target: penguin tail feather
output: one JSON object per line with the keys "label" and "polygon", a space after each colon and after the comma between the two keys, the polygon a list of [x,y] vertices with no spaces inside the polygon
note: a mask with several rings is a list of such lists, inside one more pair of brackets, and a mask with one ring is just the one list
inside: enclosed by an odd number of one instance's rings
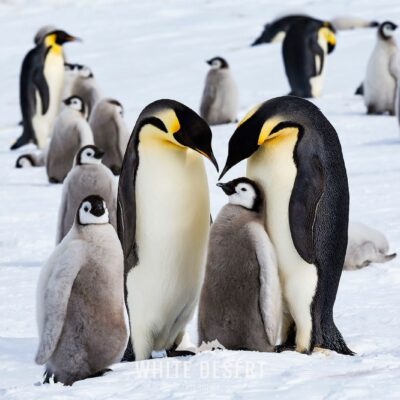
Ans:
{"label": "penguin tail feather", "polygon": [[340,354],[354,356],[356,353],[349,349],[344,340],[341,334],[335,325],[332,320],[332,323],[323,329],[323,343],[320,347],[334,351]]}

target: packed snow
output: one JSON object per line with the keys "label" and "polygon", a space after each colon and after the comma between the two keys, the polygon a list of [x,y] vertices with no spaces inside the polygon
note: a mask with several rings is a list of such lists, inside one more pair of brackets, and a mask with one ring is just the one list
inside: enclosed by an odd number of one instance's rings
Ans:
{"label": "packed snow", "polygon": [[[44,168],[15,170],[15,159],[27,148],[12,152],[8,148],[20,134],[18,88],[19,71],[23,56],[31,48],[36,30],[44,24],[54,24],[84,39],[82,44],[73,43],[65,45],[68,61],[86,64],[92,68],[104,95],[116,97],[125,106],[127,123],[131,130],[141,109],[156,98],[174,98],[198,110],[209,58],[219,55],[227,59],[240,89],[240,117],[254,104],[289,92],[289,87],[284,73],[280,43],[250,48],[249,44],[260,34],[264,24],[278,15],[289,12],[306,12],[321,18],[350,15],[383,21],[387,18],[400,23],[400,3],[396,0],[340,0],[333,2],[310,0],[263,1],[219,0],[160,0],[138,1],[2,0],[0,4],[0,81],[0,166],[1,170],[0,209],[0,398],[11,399],[200,399],[395,399],[400,398],[400,257],[387,264],[374,264],[362,270],[343,273],[335,307],[335,320],[349,347],[357,353],[353,358],[326,351],[308,356],[292,352],[268,353],[221,351],[206,351],[189,358],[160,359],[115,365],[105,376],[75,383],[71,388],[60,384],[40,385],[43,368],[34,364],[34,356],[38,342],[35,319],[35,288],[40,269],[54,248],[57,215],[62,185],[49,185]],[[387,116],[366,116],[362,98],[352,95],[364,76],[367,61],[375,41],[375,29],[361,29],[338,33],[336,50],[328,57],[323,96],[315,101],[337,130],[341,140],[348,172],[351,197],[351,219],[362,222],[383,232],[388,238],[392,252],[400,249],[400,138],[397,118]],[[235,128],[234,124],[212,127],[214,152],[221,168],[225,162],[228,141]],[[227,200],[225,194],[216,186],[217,174],[211,163],[207,162],[213,216]],[[224,180],[244,175],[244,162],[228,173]],[[196,342],[196,317],[187,328],[192,342]]]}

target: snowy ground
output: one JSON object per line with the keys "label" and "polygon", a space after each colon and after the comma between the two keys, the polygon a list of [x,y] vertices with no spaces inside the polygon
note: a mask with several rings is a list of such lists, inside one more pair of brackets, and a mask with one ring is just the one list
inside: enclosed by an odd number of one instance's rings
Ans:
{"label": "snowy ground", "polygon": [[[381,20],[390,19],[400,23],[400,5],[397,0],[374,2],[367,0],[312,1],[290,0],[283,1],[199,0],[187,2],[183,0],[115,1],[56,1],[0,0],[0,81],[0,166],[1,172],[0,199],[0,398],[13,399],[168,399],[267,399],[281,398],[290,399],[400,399],[400,282],[399,259],[385,265],[374,265],[361,271],[343,273],[335,309],[336,321],[350,348],[358,353],[352,358],[326,352],[306,356],[295,353],[271,354],[227,351],[201,354],[188,359],[166,359],[113,366],[114,371],[104,377],[80,382],[69,388],[58,385],[37,386],[43,370],[32,362],[37,343],[35,320],[35,287],[40,268],[53,249],[56,219],[61,187],[48,184],[44,169],[16,170],[13,166],[18,154],[7,149],[19,134],[18,77],[22,57],[31,46],[34,32],[43,24],[53,23],[84,39],[83,44],[67,44],[66,49],[70,61],[91,65],[105,95],[117,97],[126,106],[128,126],[132,127],[141,109],[152,100],[165,97],[175,98],[197,110],[207,67],[204,60],[216,55],[225,56],[232,66],[241,93],[241,115],[255,103],[289,92],[278,45],[247,46],[260,32],[264,23],[279,13],[290,11],[306,11],[322,18],[351,14]],[[341,139],[348,170],[351,194],[351,217],[380,229],[388,236],[392,250],[400,250],[400,185],[400,136],[396,119],[392,117],[366,117],[361,98],[352,95],[363,77],[366,62],[375,40],[373,29],[339,33],[337,49],[328,59],[324,96],[316,102],[337,129]],[[213,129],[213,145],[220,167],[225,163],[228,139],[235,128],[232,124]],[[225,197],[215,186],[217,176],[211,165],[207,164],[214,216],[225,202]],[[243,174],[243,163],[228,174],[227,179]],[[196,324],[194,320],[189,328],[192,339],[196,339]]]}

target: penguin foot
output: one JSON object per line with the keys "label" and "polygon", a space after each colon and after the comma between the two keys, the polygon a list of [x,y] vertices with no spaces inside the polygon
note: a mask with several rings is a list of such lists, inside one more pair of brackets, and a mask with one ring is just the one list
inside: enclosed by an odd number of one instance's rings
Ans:
{"label": "penguin foot", "polygon": [[195,354],[194,352],[187,350],[177,350],[172,348],[172,349],[166,351],[167,357],[173,357],[190,356],[194,356]]}
{"label": "penguin foot", "polygon": [[279,353],[286,351],[295,351],[296,349],[295,345],[281,344],[283,345],[279,345],[275,346],[274,352]]}
{"label": "penguin foot", "polygon": [[112,372],[113,370],[109,368],[108,368],[101,370],[94,374],[89,376],[88,378],[93,378],[100,377],[104,375],[109,372]]}
{"label": "penguin foot", "polygon": [[50,384],[52,380],[53,383],[58,383],[58,380],[56,376],[50,369],[46,369],[43,375],[43,384]]}
{"label": "penguin foot", "polygon": [[53,177],[50,177],[49,179],[49,183],[57,184],[60,183],[59,180]]}

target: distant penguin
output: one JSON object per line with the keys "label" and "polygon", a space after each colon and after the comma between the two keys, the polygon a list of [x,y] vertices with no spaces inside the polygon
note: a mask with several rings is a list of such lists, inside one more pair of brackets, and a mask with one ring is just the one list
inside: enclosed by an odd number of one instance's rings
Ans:
{"label": "distant penguin", "polygon": [[236,121],[239,105],[238,94],[238,90],[226,60],[221,57],[215,57],[206,62],[211,66],[211,68],[207,75],[200,108],[200,115],[211,125],[223,124]]}
{"label": "distant penguin", "polygon": [[317,346],[348,355],[354,354],[347,346],[334,321],[333,309],[343,267],[347,245],[349,202],[348,180],[340,142],[335,129],[313,103],[295,96],[284,96],[269,100],[254,108],[244,117],[230,139],[228,157],[220,178],[230,169],[242,160],[247,159],[247,176],[258,183],[265,193],[266,201],[265,226],[277,254],[280,279],[285,302],[284,321],[282,331],[283,341],[276,351],[295,350],[309,355]]}
{"label": "distant penguin", "polygon": [[84,66],[85,65],[74,63],[69,63],[65,62],[64,65],[64,80],[63,93],[62,98],[64,99],[69,97],[73,94],[71,90],[72,85],[75,79],[82,70],[88,68]]}
{"label": "distant penguin", "polygon": [[15,168],[19,168],[40,167],[45,165],[45,154],[44,150],[39,152],[35,152],[23,154],[18,157],[16,161]]}
{"label": "distant penguin", "polygon": [[76,40],[78,39],[61,30],[57,30],[46,34],[43,40],[33,49],[28,52],[23,61],[20,76],[20,104],[23,120],[23,133],[11,147],[11,149],[16,149],[33,141],[40,148],[44,148],[50,135],[53,122],[59,110],[61,99],[64,77],[64,58],[62,49],[62,45],[67,42]]}
{"label": "distant penguin", "polygon": [[363,85],[364,89],[364,102],[367,108],[367,114],[381,114],[387,112],[391,115],[395,115],[395,100],[396,94],[398,66],[397,67],[398,57],[398,48],[395,40],[393,37],[394,32],[397,28],[397,25],[389,21],[382,23],[379,27],[377,35],[377,41],[371,55],[367,66],[367,70]]}
{"label": "distant penguin", "polygon": [[124,300],[123,277],[123,254],[117,234],[109,222],[108,213],[104,200],[95,194],[85,198],[80,204],[73,227],[69,233],[55,249],[40,274],[37,289],[37,319],[39,334],[39,345],[35,360],[38,365],[46,364],[45,382],[49,382],[51,378],[66,385],[71,385],[78,380],[101,375],[113,364],[120,361],[127,343],[128,333]]}
{"label": "distant penguin", "polygon": [[229,197],[229,204],[223,207],[211,228],[205,279],[203,285],[200,299],[198,321],[199,344],[216,340],[226,348],[231,350],[274,351],[282,321],[282,297],[278,273],[278,266],[274,248],[264,228],[264,197],[258,185],[247,178],[238,178],[229,183],[217,183]]}
{"label": "distant penguin", "polygon": [[109,98],[104,98],[96,103],[90,117],[89,122],[93,132],[94,139],[94,143],[105,152],[103,158],[103,163],[110,168],[114,175],[119,175],[121,170],[123,159],[129,138],[128,130],[123,117],[124,112],[123,107],[117,100]]}
{"label": "distant penguin", "polygon": [[321,94],[323,77],[327,54],[331,53],[335,47],[336,41],[333,27],[329,22],[325,22],[310,18],[295,21],[291,26],[284,40],[282,50],[286,74],[288,78],[291,89],[290,95],[307,98],[312,97],[317,97]]}
{"label": "distant penguin", "polygon": [[370,28],[379,26],[379,22],[372,20],[367,20],[362,18],[350,16],[339,16],[330,20],[331,23],[336,30],[351,30],[361,28]]}
{"label": "distant penguin", "polygon": [[76,157],[76,164],[69,172],[64,181],[63,185],[62,198],[59,210],[56,243],[57,245],[67,235],[73,224],[75,217],[76,211],[83,198],[92,193],[100,195],[105,201],[109,214],[110,223],[117,229],[116,218],[117,184],[112,173],[105,165],[101,164],[103,152],[93,145],[88,145],[80,149]]}
{"label": "distant penguin", "polygon": [[81,147],[94,143],[93,136],[90,126],[85,118],[85,106],[81,98],[73,96],[63,101],[67,106],[59,115],[55,122],[49,147],[46,160],[46,166],[49,182],[54,183],[62,183],[73,165],[74,159],[76,154]]}
{"label": "distant penguin", "polygon": [[212,133],[206,122],[192,110],[177,101],[164,99],[153,102],[142,111],[132,132],[124,158],[119,183],[117,218],[119,236],[124,250],[126,295],[131,329],[131,339],[124,357],[126,361],[149,359],[152,351],[167,350],[167,355],[177,355],[176,349],[183,337],[187,323],[191,320],[199,297],[204,275],[210,220],[209,192],[204,157],[208,159],[219,169],[211,148]]}
{"label": "distant penguin", "polygon": [[390,261],[396,257],[396,253],[388,254],[389,250],[389,245],[385,236],[380,232],[363,224],[354,222],[349,224],[348,243],[344,266],[343,270],[354,270],[363,268],[373,263],[384,263]]}

